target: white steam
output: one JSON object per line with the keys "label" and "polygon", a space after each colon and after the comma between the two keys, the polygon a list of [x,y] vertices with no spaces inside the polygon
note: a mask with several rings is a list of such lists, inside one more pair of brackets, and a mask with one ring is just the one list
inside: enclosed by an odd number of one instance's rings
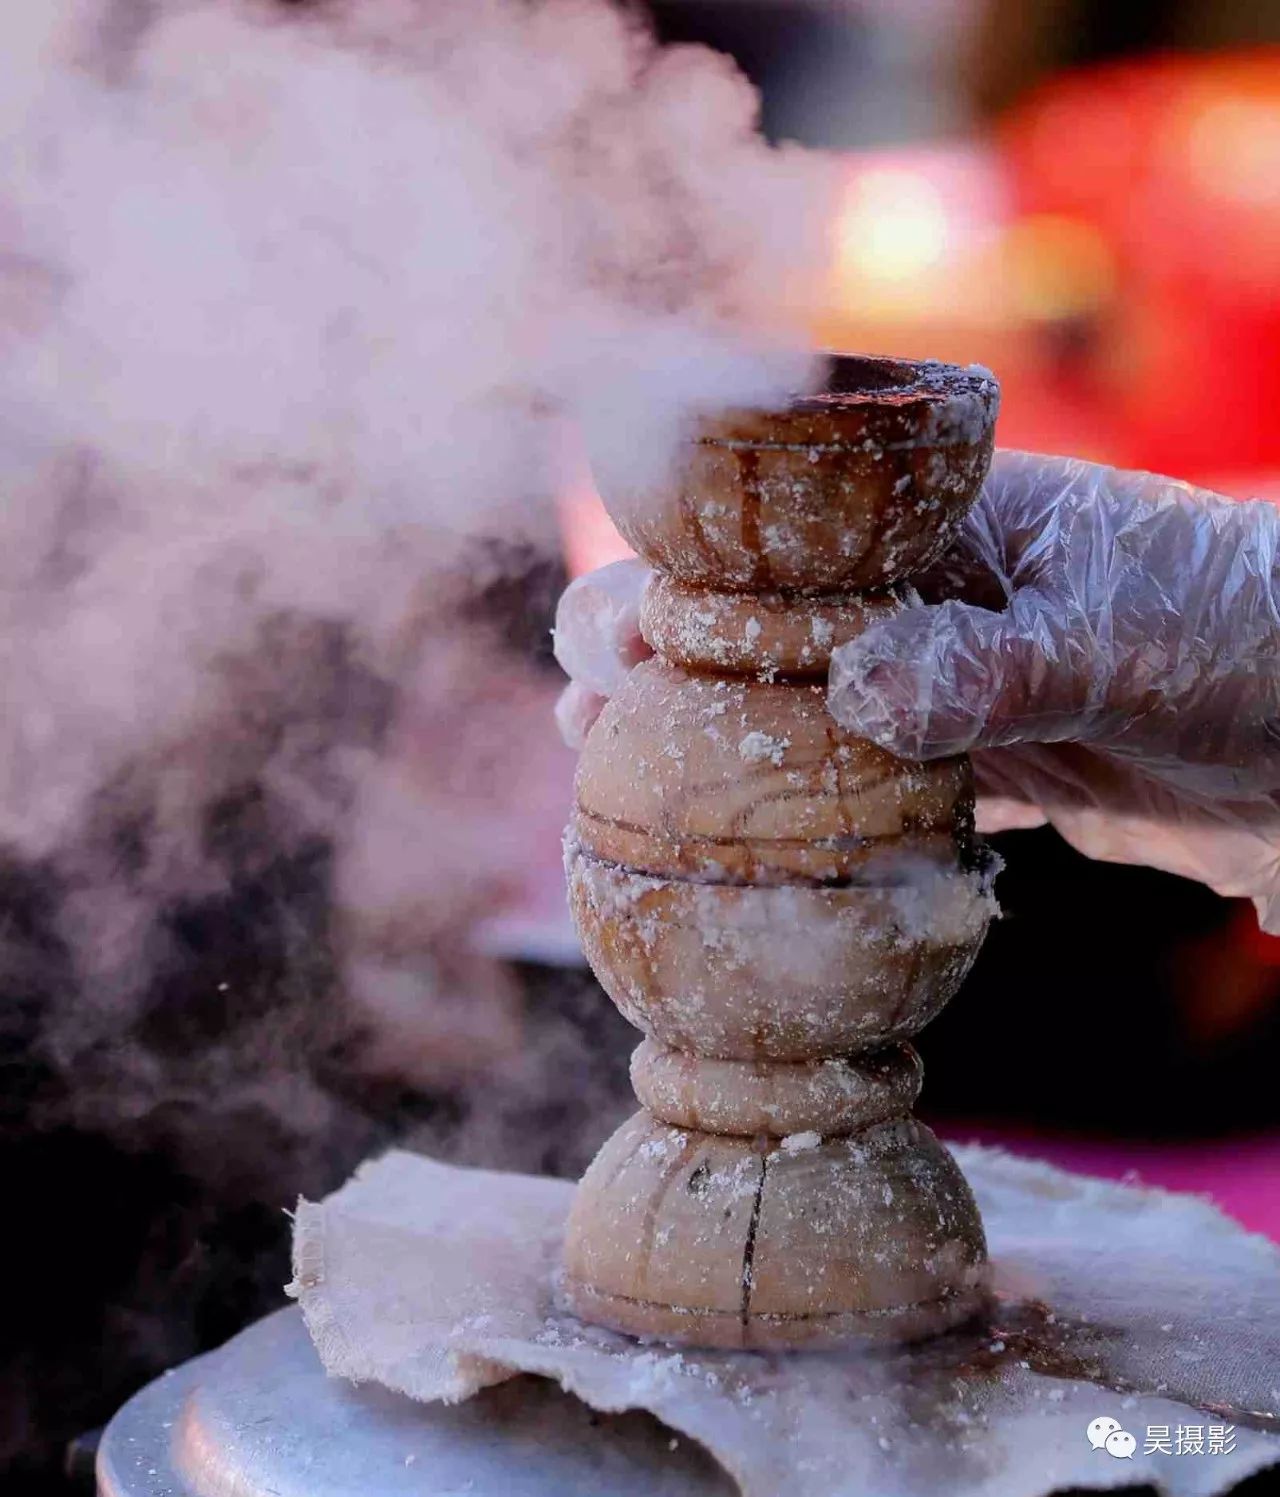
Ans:
{"label": "white steam", "polygon": [[[640,24],[605,0],[363,0],[305,6],[171,0],[47,0],[5,7],[0,39],[0,850],[53,872],[61,892],[56,923],[84,993],[69,1046],[111,1034],[156,969],[156,918],[176,901],[216,894],[229,875],[209,846],[209,808],[248,783],[262,792],[264,855],[325,836],[356,860],[337,881],[360,929],[387,933],[407,909],[422,941],[453,943],[480,904],[474,834],[433,775],[390,770],[378,713],[456,716],[493,665],[490,646],[466,639],[450,614],[483,537],[555,546],[549,497],[555,424],[574,419],[645,472],[690,411],[783,394],[807,377],[806,298],[823,280],[831,174],[820,157],[767,147],[755,132],[755,95],[729,62],[700,48],[659,49]],[[417,990],[388,1000],[399,1029],[423,1009]],[[473,731],[503,732],[490,701]]]}

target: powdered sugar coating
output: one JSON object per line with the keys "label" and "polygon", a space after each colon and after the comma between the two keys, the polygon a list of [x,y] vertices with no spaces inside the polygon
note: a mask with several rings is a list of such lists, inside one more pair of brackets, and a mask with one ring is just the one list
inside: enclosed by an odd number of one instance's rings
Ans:
{"label": "powdered sugar coating", "polygon": [[685,450],[684,460],[674,479],[659,491],[638,490],[606,460],[595,464],[600,491],[621,533],[642,557],[681,581],[723,590],[817,592],[883,588],[929,564],[943,549],[975,499],[990,461],[1000,391],[990,377],[943,364],[856,358],[833,376],[834,389],[775,410],[731,412],[705,421]]}
{"label": "powdered sugar coating", "polygon": [[733,886],[654,877],[606,864],[570,844],[567,864],[572,908],[586,954],[607,992],[631,1023],[668,1046],[724,1059],[808,1060],[845,1055],[908,1038],[932,1018],[952,995],[970,966],[996,908],[987,873],[969,873],[902,856],[884,858],[875,869],[886,882],[832,888]]}
{"label": "powdered sugar coating", "polygon": [[972,838],[972,783],[967,761],[956,759],[917,764],[902,761],[833,723],[820,686],[737,678],[719,679],[678,669],[656,658],[637,667],[603,710],[584,748],[577,775],[574,834],[583,847],[601,859],[646,872],[720,883],[832,882],[857,877],[868,861],[890,847],[952,867]]}
{"label": "powdered sugar coating", "polygon": [[851,1137],[823,1142],[815,1133],[759,1146],[751,1140],[671,1129],[642,1112],[629,1119],[603,1147],[575,1194],[566,1236],[563,1296],[570,1309],[614,1328],[707,1346],[764,1347],[927,1335],[974,1314],[985,1293],[985,1241],[973,1197],[950,1156],[918,1120],[904,1118],[873,1126]]}
{"label": "powdered sugar coating", "polygon": [[722,593],[684,586],[656,571],[649,579],[640,605],[640,627],[647,643],[671,663],[724,674],[749,674],[768,680],[776,676],[825,678],[833,648],[857,636],[869,622],[896,615],[903,608],[903,597],[896,591],[874,594],[809,597],[775,593]]}
{"label": "powdered sugar coating", "polygon": [[850,1058],[837,1057],[797,1063],[728,1061],[693,1055],[645,1039],[631,1058],[631,1079],[638,1098],[651,1113],[672,1126],[749,1137],[832,1137],[909,1112],[919,1092],[923,1072],[917,1054],[908,1044]]}

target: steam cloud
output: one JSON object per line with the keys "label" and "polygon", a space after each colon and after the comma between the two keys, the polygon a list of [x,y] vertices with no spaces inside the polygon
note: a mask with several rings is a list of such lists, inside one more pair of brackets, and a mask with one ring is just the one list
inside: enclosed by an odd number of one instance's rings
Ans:
{"label": "steam cloud", "polygon": [[[330,1102],[297,1070],[298,1051],[339,1044],[342,1026],[246,1014],[234,1048],[213,1023],[198,1056],[148,1037],[158,981],[183,979],[175,921],[284,861],[326,856],[338,913],[318,920],[345,968],[348,999],[372,1026],[379,1064],[426,1080],[465,1075],[520,1040],[502,977],[469,952],[464,933],[503,876],[500,789],[521,746],[504,742],[508,697],[531,689],[481,627],[461,628],[458,613],[521,547],[555,549],[551,504],[565,428],[580,425],[645,471],[690,412],[796,389],[809,369],[802,328],[825,269],[830,170],[820,158],[759,139],[753,91],[728,61],[700,48],[660,49],[636,17],[602,0],[365,0],[308,6],[162,0],[50,0],[5,8],[0,66],[0,846],[6,863],[37,879],[43,946],[7,926],[0,957],[10,987],[55,951],[58,967],[40,1043],[80,1119],[225,1099],[320,1129]],[[276,955],[292,982],[320,958],[301,938]]]}

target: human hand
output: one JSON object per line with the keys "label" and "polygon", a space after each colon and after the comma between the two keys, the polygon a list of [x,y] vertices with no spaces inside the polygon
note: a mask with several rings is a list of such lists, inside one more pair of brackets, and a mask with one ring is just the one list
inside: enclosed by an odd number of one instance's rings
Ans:
{"label": "human hand", "polygon": [[1146,864],[1198,879],[1224,894],[1253,897],[1265,928],[1280,929],[1280,512],[1265,502],[1235,503],[1173,480],[1060,458],[1001,452],[957,543],[933,572],[916,580],[922,602],[869,628],[834,653],[829,705],[841,724],[908,759],[972,752],[979,795],[979,823],[986,831],[1050,821],[1077,849],[1097,859]]}
{"label": "human hand", "polygon": [[565,741],[571,748],[581,748],[605,701],[619,688],[632,667],[653,653],[640,635],[639,604],[651,569],[637,559],[618,561],[574,579],[559,599],[554,629],[554,655],[571,680],[556,704],[556,720]]}

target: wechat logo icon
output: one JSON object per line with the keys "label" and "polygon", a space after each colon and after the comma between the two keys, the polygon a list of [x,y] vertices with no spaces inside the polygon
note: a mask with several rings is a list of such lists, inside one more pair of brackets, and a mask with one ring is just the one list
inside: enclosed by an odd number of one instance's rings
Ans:
{"label": "wechat logo icon", "polygon": [[1124,1430],[1118,1421],[1110,1417],[1100,1417],[1090,1421],[1085,1433],[1093,1450],[1104,1449],[1110,1456],[1120,1459],[1133,1457],[1137,1443],[1133,1435]]}

